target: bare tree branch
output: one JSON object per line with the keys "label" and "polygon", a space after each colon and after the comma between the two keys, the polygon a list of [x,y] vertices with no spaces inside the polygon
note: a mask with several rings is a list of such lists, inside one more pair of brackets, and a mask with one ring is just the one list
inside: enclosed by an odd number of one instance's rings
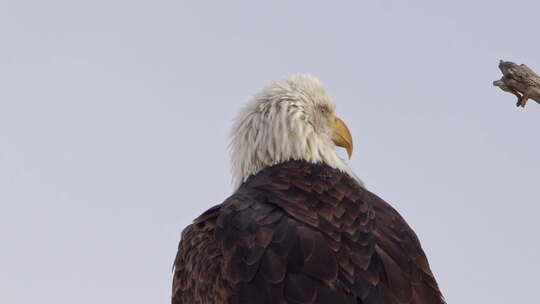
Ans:
{"label": "bare tree branch", "polygon": [[509,92],[517,96],[518,100],[516,105],[524,108],[529,98],[540,104],[540,77],[530,68],[523,64],[519,65],[509,61],[500,60],[499,67],[503,75],[501,79],[493,82],[493,85],[499,87],[504,91]]}

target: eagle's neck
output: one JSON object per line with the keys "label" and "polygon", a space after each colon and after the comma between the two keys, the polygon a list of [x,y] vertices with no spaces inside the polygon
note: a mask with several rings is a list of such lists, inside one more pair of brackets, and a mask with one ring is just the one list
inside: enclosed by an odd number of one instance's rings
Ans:
{"label": "eagle's neck", "polygon": [[[257,127],[268,122],[258,121],[256,116],[237,123],[233,131],[230,147],[232,176],[235,190],[251,176],[256,174],[263,169],[272,166],[294,160],[315,164],[324,164],[332,168],[342,171],[358,181],[360,185],[364,185],[355,175],[345,161],[335,152],[335,146],[329,136],[316,135],[311,128],[300,129],[292,129],[295,131],[290,133],[291,125],[278,126],[273,128]],[[281,124],[291,123],[283,120],[274,123]]]}

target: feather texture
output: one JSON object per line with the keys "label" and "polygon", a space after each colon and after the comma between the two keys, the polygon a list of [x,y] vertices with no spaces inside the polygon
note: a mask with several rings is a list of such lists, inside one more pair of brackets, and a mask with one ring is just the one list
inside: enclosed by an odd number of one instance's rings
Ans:
{"label": "feather texture", "polygon": [[417,237],[401,216],[387,203],[361,186],[347,174],[323,164],[314,164],[303,161],[291,161],[264,169],[248,179],[233,195],[220,205],[208,210],[184,230],[175,262],[172,304],[220,303],[237,304],[244,303],[357,303],[368,304],[385,303],[438,304],[444,301]]}

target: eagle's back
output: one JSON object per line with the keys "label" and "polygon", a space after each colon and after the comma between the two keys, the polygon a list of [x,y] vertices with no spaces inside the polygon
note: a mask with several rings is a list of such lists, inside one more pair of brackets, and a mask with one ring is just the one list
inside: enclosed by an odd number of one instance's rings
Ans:
{"label": "eagle's back", "polygon": [[444,302],[416,235],[397,212],[383,200],[363,188],[348,175],[324,165],[297,161],[292,161],[264,169],[249,179],[225,202],[208,210],[183,231],[175,264],[172,304],[189,303],[361,303],[365,304],[386,303],[438,304]]}

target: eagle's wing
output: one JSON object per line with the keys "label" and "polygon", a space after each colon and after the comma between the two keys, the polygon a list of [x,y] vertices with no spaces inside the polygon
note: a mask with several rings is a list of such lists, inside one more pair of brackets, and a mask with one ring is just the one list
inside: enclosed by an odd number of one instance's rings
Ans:
{"label": "eagle's wing", "polygon": [[[291,162],[261,172],[245,185],[254,195],[250,201],[264,201],[264,206],[276,206],[274,213],[285,212],[275,227],[254,221],[246,231],[258,231],[263,228],[271,234],[265,239],[269,239],[267,248],[255,257],[271,254],[272,265],[280,265],[274,268],[262,268],[256,273],[252,273],[253,278],[279,273],[279,280],[275,282],[282,285],[284,299],[291,303],[361,303],[368,304],[383,303],[440,304],[445,303],[417,237],[402,217],[386,202],[361,186],[346,174],[328,166],[308,164],[301,162]],[[284,240],[275,236],[276,231],[286,231]],[[239,256],[251,251],[249,243]],[[251,285],[259,295],[262,288]],[[245,218],[256,218],[258,211]],[[245,217],[235,214],[240,220]]]}
{"label": "eagle's wing", "polygon": [[357,304],[354,295],[345,293],[337,280],[339,276],[339,268],[337,254],[322,233],[293,218],[277,205],[268,204],[255,196],[238,196],[228,203],[228,207],[223,208],[217,224],[216,237],[220,243],[223,251],[223,276],[231,285],[233,291],[229,299],[229,304],[262,303],[272,304],[279,303],[344,303]]}
{"label": "eagle's wing", "polygon": [[374,231],[376,246],[375,250],[383,265],[385,278],[384,291],[391,299],[389,303],[421,303],[432,304],[445,303],[436,281],[430,269],[428,261],[414,232],[396,210],[376,195],[369,193],[367,198],[372,201],[377,221],[376,229]]}
{"label": "eagle's wing", "polygon": [[172,304],[187,304],[226,303],[225,290],[226,289],[221,278],[221,250],[214,238],[214,232],[217,218],[219,214],[220,206],[218,205],[205,212],[190,225],[183,230],[181,239],[174,264],[173,277]]}
{"label": "eagle's wing", "polygon": [[444,303],[419,242],[413,231],[392,207],[341,172],[326,167],[304,170],[302,166],[282,166],[280,171],[263,171],[243,186],[217,209],[208,213],[184,232],[176,264],[173,304],[186,303],[312,303],[391,304],[395,303],[434,304]]}

